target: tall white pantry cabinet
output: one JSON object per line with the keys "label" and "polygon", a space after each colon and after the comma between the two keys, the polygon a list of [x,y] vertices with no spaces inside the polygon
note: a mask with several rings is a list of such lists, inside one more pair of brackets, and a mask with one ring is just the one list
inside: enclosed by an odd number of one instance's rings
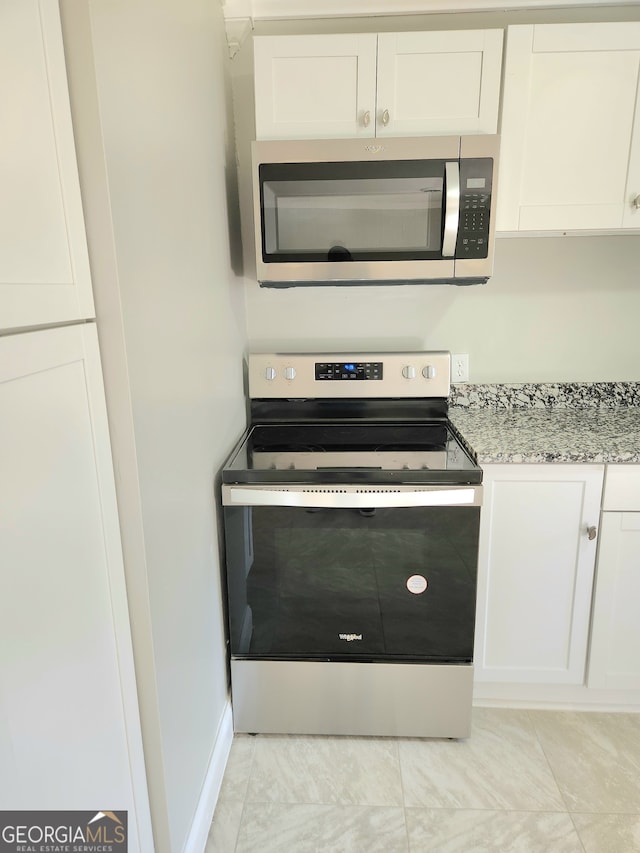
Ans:
{"label": "tall white pantry cabinet", "polygon": [[54,0],[3,0],[0,10],[0,113],[3,117],[0,165],[0,800],[5,810],[128,810],[130,852],[153,849],[109,435],[70,111],[58,5]]}

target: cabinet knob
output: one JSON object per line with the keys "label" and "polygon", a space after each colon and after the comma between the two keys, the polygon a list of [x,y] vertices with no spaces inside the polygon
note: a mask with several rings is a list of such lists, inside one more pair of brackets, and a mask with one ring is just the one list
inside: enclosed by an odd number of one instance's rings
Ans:
{"label": "cabinet knob", "polygon": [[595,539],[597,535],[597,528],[594,526],[588,526],[587,529],[587,535],[589,540],[591,541]]}
{"label": "cabinet knob", "polygon": [[390,115],[388,109],[385,109],[382,114],[382,123],[385,127],[389,124],[390,120]]}
{"label": "cabinet knob", "polygon": [[371,115],[369,110],[366,110],[363,115],[362,119],[362,123],[364,127],[368,127],[370,124],[371,119]]}
{"label": "cabinet knob", "polygon": [[634,199],[632,200],[631,205],[632,207],[636,209],[640,209],[640,195],[636,195]]}

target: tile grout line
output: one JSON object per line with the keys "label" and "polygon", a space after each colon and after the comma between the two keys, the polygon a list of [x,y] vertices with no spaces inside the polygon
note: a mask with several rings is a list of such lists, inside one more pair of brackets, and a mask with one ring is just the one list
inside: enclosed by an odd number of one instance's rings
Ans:
{"label": "tile grout line", "polygon": [[570,807],[559,783],[555,772],[545,750],[536,725],[535,720],[532,715],[531,709],[525,709],[526,713],[534,732],[538,745],[555,783],[565,808],[565,813],[570,814]]}
{"label": "tile grout line", "polygon": [[400,787],[402,798],[402,809],[408,853],[411,853],[411,846],[409,834],[409,828],[407,818],[407,807],[406,802],[404,778],[402,770],[402,764],[400,752],[400,738],[394,738],[398,764],[398,771],[400,779]]}
{"label": "tile grout line", "polygon": [[245,818],[246,800],[242,804],[240,819],[238,825],[233,849],[233,853],[236,853],[240,837],[243,824]]}
{"label": "tile grout line", "polygon": [[578,840],[583,851],[586,853],[586,849],[581,835],[578,827],[575,822],[573,813],[568,812],[569,817],[576,833]]}
{"label": "tile grout line", "polygon": [[242,803],[242,807],[240,819],[237,830],[233,853],[237,853],[238,845],[245,819],[247,810],[248,796],[249,789],[254,767],[257,744],[257,739],[258,735],[248,735],[253,743],[253,747],[251,751],[251,759]]}
{"label": "tile grout line", "polygon": [[545,750],[536,725],[535,718],[532,714],[531,709],[525,709],[534,732],[543,756],[549,768],[551,774],[557,787],[565,807],[564,813],[568,815],[583,853],[587,853],[583,841],[581,835],[575,821],[568,802],[559,783],[555,772]]}

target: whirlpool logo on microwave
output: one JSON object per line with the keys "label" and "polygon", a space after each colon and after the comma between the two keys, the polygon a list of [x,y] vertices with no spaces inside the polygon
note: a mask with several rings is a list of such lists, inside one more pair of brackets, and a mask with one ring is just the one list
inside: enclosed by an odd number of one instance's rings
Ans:
{"label": "whirlpool logo on microwave", "polygon": [[363,638],[363,634],[349,633],[339,633],[339,639],[344,640],[348,642],[357,641],[361,641]]}

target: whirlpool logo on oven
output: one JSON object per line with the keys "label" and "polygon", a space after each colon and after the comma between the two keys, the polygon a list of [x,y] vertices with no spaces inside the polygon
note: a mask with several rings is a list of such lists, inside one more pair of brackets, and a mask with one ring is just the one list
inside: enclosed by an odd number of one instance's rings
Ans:
{"label": "whirlpool logo on oven", "polygon": [[339,639],[344,640],[348,642],[357,641],[361,641],[363,637],[363,634],[349,633],[339,633]]}

